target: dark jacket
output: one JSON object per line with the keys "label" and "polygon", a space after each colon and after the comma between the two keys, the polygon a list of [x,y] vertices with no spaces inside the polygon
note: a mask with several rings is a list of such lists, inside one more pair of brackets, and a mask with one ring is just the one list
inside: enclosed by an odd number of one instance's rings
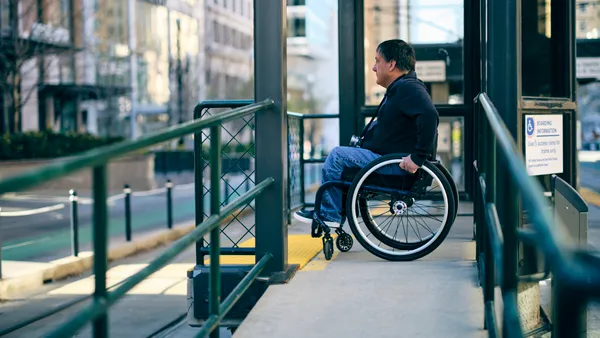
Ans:
{"label": "dark jacket", "polygon": [[430,159],[433,152],[433,148],[439,122],[439,115],[430,97],[424,84],[417,77],[415,72],[411,71],[397,79],[388,87],[377,116],[377,120],[373,122],[364,136],[362,147],[381,155],[396,153],[403,153],[410,154],[414,163],[421,166],[425,160]]}

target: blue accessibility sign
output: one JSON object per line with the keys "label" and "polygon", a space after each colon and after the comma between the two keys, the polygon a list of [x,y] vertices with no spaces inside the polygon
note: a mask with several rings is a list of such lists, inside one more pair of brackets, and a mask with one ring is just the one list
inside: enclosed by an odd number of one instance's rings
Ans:
{"label": "blue accessibility sign", "polygon": [[534,118],[532,117],[528,117],[526,121],[526,131],[527,137],[533,137],[534,131],[535,131],[535,127]]}

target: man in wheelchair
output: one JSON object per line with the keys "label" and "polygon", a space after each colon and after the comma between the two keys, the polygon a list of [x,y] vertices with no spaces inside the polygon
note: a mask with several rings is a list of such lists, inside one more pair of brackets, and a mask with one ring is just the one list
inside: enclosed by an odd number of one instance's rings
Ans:
{"label": "man in wheelchair", "polygon": [[[387,168],[388,174],[404,176],[415,174],[425,161],[431,158],[434,150],[439,120],[438,113],[423,82],[418,79],[415,70],[415,54],[413,48],[404,41],[396,39],[382,42],[376,49],[375,63],[372,69],[375,73],[377,84],[387,89],[373,119],[365,126],[360,137],[353,136],[349,146],[339,146],[334,148],[328,156],[323,166],[322,183],[342,180],[344,169],[360,169],[384,155],[401,153],[405,154],[398,167]],[[339,227],[343,220],[342,212],[343,208],[342,190],[336,187],[332,187],[323,192],[318,218],[330,227]],[[314,210],[300,210],[293,215],[302,222],[309,223],[314,222]]]}

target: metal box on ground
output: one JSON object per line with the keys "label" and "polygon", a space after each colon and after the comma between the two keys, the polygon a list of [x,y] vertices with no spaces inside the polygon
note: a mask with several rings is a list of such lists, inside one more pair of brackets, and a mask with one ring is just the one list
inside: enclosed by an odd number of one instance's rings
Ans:
{"label": "metal box on ground", "polygon": [[[209,307],[210,281],[209,274],[210,266],[205,266],[197,265],[192,269],[188,270],[187,274],[188,280],[187,288],[188,300],[188,324],[191,326],[202,326],[210,315]],[[235,327],[239,325],[249,313],[268,287],[268,282],[256,279],[227,314],[221,322],[221,326],[231,327]],[[253,265],[221,265],[221,301],[222,303],[231,292],[253,267]]]}

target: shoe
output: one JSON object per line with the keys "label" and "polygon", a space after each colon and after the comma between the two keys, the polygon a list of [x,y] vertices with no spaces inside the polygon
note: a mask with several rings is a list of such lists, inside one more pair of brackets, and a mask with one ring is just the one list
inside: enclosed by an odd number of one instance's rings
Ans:
{"label": "shoe", "polygon": [[[295,213],[294,214],[294,218],[303,223],[312,224],[314,212],[314,210],[300,210]],[[340,227],[340,222],[325,221],[324,222],[328,227],[332,228],[336,228]]]}
{"label": "shoe", "polygon": [[301,222],[311,224],[313,220],[314,211],[312,210],[300,210],[295,213],[294,214],[294,218],[295,218]]}

